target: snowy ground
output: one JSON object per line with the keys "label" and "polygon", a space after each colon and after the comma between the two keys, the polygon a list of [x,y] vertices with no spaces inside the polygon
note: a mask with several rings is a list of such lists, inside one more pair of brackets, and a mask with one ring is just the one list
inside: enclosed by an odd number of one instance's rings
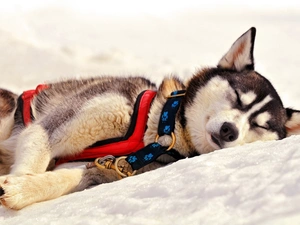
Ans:
{"label": "snowy ground", "polygon": [[[200,5],[188,0],[184,8],[177,3],[171,7],[163,1],[154,1],[144,7],[137,1],[131,6],[115,0],[108,6],[104,0],[93,7],[92,1],[85,1],[84,5],[79,5],[78,1],[45,1],[49,4],[46,8],[38,1],[31,1],[33,6],[22,6],[19,1],[13,0],[14,5],[4,5],[0,11],[0,66],[1,86],[18,92],[31,88],[45,81],[67,77],[112,74],[124,75],[129,74],[144,75],[159,83],[163,75],[174,73],[183,78],[188,77],[199,67],[216,64],[236,38],[252,26],[257,27],[257,37],[254,51],[257,71],[269,78],[277,89],[287,107],[300,108],[299,68],[300,62],[300,7],[289,1],[285,1],[286,6],[273,3],[270,7],[262,1],[256,1],[250,6],[236,5],[234,1],[227,5],[216,0],[212,1],[211,5]],[[167,167],[138,176],[66,196],[47,202],[35,204],[17,212],[5,209],[0,207],[0,224],[153,224],[300,224],[300,153],[299,148],[300,136],[294,136],[284,140],[264,143],[255,143],[240,147],[222,150],[191,159],[185,159]]]}

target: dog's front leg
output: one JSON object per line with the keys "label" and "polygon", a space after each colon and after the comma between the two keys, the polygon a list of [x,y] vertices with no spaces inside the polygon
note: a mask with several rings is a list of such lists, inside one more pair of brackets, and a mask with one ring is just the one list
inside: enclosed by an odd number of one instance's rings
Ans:
{"label": "dog's front leg", "polygon": [[52,199],[71,192],[76,186],[80,182],[83,171],[83,169],[63,169],[55,171],[38,174],[34,174],[18,176],[8,176],[1,185],[0,194],[2,194],[0,198],[1,204],[9,208],[14,209],[20,209],[24,207],[33,203],[47,200]]}
{"label": "dog's front leg", "polygon": [[[1,185],[0,192],[1,195],[0,202],[5,206],[12,209],[20,209],[31,204],[56,198],[72,192],[82,190],[93,184],[99,183],[110,182],[118,179],[117,172],[110,170],[105,170],[101,171],[98,169],[91,173],[97,173],[97,176],[87,176],[87,174],[93,170],[88,171],[84,168],[78,168],[74,169],[60,169],[53,171],[40,174],[17,176],[8,176]],[[91,179],[86,179],[88,177]]]}
{"label": "dog's front leg", "polygon": [[17,143],[15,155],[15,161],[11,170],[10,174],[18,175],[41,173],[45,172],[53,155],[49,142],[49,136],[47,132],[41,125],[37,124],[32,124],[23,131],[18,138]]}

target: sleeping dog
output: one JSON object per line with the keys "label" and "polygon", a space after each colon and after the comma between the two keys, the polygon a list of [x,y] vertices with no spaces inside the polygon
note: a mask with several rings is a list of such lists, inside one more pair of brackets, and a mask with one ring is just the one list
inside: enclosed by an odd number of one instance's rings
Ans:
{"label": "sleeping dog", "polygon": [[[195,156],[221,149],[257,141],[278,140],[299,132],[300,124],[300,115],[299,111],[284,107],[275,89],[267,79],[254,70],[254,62],[253,53],[256,29],[251,28],[234,42],[232,46],[215,67],[202,68],[185,82],[174,76],[166,77],[158,87],[150,81],[142,77],[96,77],[85,79],[74,79],[46,84],[32,92],[30,100],[4,89],[0,89],[0,175],[0,201],[3,206],[14,209],[20,209],[33,203],[53,199],[72,192],[82,190],[92,185],[115,181],[122,175],[132,175],[134,168],[137,174],[163,166],[180,158]],[[99,162],[99,166],[86,169],[80,165],[98,156],[75,158],[97,143],[114,139],[123,140],[132,128],[137,105],[141,95],[146,92],[151,95],[144,107],[144,123],[135,120],[135,124],[141,124],[142,133],[136,146],[159,147],[163,154],[146,151],[142,158],[151,161],[140,166],[133,165],[139,156],[130,145],[120,164],[129,168],[127,172],[120,171],[118,163],[113,169],[108,169],[107,162],[117,161],[118,154],[107,152],[114,155]],[[159,133],[160,125],[168,116],[172,117],[172,128],[166,126],[163,132]],[[170,107],[177,106],[171,116],[165,109],[170,99],[178,99],[173,101]],[[60,161],[60,165],[53,166],[54,159]]]}

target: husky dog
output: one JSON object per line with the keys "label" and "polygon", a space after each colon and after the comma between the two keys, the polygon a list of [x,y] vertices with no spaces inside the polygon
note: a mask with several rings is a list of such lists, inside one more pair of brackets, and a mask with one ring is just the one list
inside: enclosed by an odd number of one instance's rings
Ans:
{"label": "husky dog", "polygon": [[[175,77],[168,77],[164,79],[157,89],[155,85],[145,78],[139,77],[122,78],[118,77],[96,77],[88,79],[70,80],[47,84],[47,88],[35,95],[30,104],[32,116],[32,121],[27,127],[22,123],[22,109],[18,103],[18,96],[4,89],[0,89],[0,175],[0,201],[3,206],[14,209],[20,209],[33,203],[53,199],[72,192],[82,190],[92,185],[119,180],[116,170],[93,168],[87,169],[73,162],[63,164],[50,170],[49,164],[53,159],[78,154],[97,141],[124,136],[129,128],[134,105],[138,95],[145,90],[158,90],[148,114],[147,128],[144,134],[143,141],[146,146],[155,140],[162,109],[170,93],[177,90],[186,90],[175,119],[174,133],[176,138],[174,149],[184,157],[190,157],[222,149],[256,141],[278,140],[299,132],[300,128],[300,111],[284,108],[279,96],[269,81],[254,70],[254,63],[253,52],[256,29],[251,28],[234,42],[232,46],[215,67],[201,69],[185,83]],[[170,155],[159,156],[155,161],[139,170],[140,173],[160,167],[174,161]],[[163,146],[169,146],[172,140],[169,136],[163,135],[156,140]]]}

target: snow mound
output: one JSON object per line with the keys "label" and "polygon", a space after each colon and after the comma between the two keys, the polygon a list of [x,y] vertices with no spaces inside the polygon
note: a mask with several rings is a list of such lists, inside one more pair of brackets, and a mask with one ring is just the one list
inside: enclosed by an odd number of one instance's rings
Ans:
{"label": "snow mound", "polygon": [[12,224],[100,224],[176,224],[264,224],[296,224],[300,222],[300,191],[300,153],[298,144],[300,140],[300,136],[293,136],[280,141],[258,142],[239,147],[225,149],[193,158],[182,160],[160,169],[112,183],[100,185],[84,191],[72,194],[50,201],[35,204],[17,212],[6,209],[0,207],[0,221],[7,225]]}

